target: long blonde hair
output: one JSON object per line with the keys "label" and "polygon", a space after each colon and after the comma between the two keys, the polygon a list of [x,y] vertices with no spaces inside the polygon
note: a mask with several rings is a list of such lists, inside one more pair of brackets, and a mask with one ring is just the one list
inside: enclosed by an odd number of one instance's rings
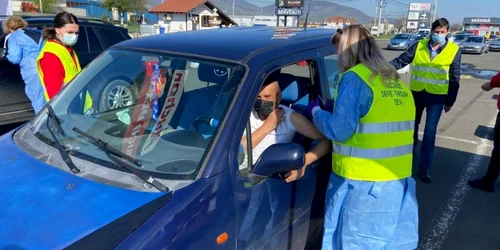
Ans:
{"label": "long blonde hair", "polygon": [[344,30],[339,42],[339,64],[340,72],[344,72],[357,65],[358,64],[362,63],[372,71],[372,79],[378,75],[380,75],[385,84],[386,84],[399,79],[399,75],[394,67],[387,62],[375,40],[367,29],[361,25],[350,25]]}

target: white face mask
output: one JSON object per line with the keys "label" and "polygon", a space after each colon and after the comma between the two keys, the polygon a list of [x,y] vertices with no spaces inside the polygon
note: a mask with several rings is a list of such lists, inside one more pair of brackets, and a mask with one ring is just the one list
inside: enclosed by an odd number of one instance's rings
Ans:
{"label": "white face mask", "polygon": [[66,45],[70,46],[75,45],[78,39],[78,35],[74,34],[69,34],[65,33],[62,38],[61,41]]}

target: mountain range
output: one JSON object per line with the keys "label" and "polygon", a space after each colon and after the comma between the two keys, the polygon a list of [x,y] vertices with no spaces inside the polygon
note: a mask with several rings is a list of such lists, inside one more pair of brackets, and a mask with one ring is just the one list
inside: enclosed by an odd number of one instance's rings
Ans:
{"label": "mountain range", "polygon": [[[367,14],[354,8],[349,7],[326,0],[315,0],[310,4],[309,18],[308,16],[310,22],[321,22],[326,19],[333,16],[344,16],[350,18],[356,19],[357,22],[366,24],[373,20],[373,17],[368,16]],[[275,9],[274,0],[268,0],[271,4],[261,7],[251,3],[251,0],[248,1],[244,0],[235,0],[234,14],[238,16],[272,15],[275,13]],[[233,11],[233,0],[208,0],[211,2],[226,14],[232,17]],[[160,0],[148,0],[149,6],[155,6],[162,2]],[[310,0],[305,0],[304,15],[300,18],[303,20],[306,14]],[[259,1],[263,3],[263,0]]]}

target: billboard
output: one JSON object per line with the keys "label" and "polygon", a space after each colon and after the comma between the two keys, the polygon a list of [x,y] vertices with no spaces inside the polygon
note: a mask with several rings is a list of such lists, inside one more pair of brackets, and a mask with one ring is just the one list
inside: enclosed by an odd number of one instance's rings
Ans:
{"label": "billboard", "polygon": [[276,7],[279,8],[300,8],[304,7],[304,4],[305,0],[276,0]]}
{"label": "billboard", "polygon": [[408,16],[408,20],[419,20],[420,14],[419,12],[409,12]]}

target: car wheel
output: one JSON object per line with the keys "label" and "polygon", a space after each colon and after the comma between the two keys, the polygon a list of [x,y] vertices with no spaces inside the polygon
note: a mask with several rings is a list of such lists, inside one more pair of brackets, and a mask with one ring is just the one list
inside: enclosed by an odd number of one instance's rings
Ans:
{"label": "car wheel", "polygon": [[101,112],[116,109],[134,105],[136,101],[137,93],[136,86],[133,84],[129,84],[134,81],[121,78],[116,78],[111,80],[107,86],[103,90],[101,96],[99,105],[99,109]]}

